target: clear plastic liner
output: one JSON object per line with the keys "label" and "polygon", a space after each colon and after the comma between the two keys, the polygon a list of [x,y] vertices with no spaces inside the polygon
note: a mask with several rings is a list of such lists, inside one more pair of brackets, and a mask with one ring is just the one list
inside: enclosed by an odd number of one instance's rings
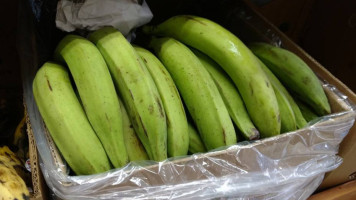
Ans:
{"label": "clear plastic liner", "polygon": [[[354,123],[356,115],[356,107],[349,99],[330,84],[323,82],[323,86],[332,108],[333,114],[321,117],[309,123],[307,127],[299,130],[252,142],[243,142],[227,147],[223,147],[207,153],[169,159],[162,162],[147,161],[137,162],[132,162],[120,169],[114,169],[104,173],[86,176],[72,176],[69,169],[62,158],[46,129],[36,105],[32,92],[32,80],[39,66],[49,58],[41,54],[41,50],[32,51],[42,46],[28,38],[37,37],[31,26],[19,29],[31,33],[27,38],[23,38],[19,45],[24,77],[24,97],[32,128],[37,144],[42,172],[49,187],[57,197],[64,199],[205,199],[305,199],[313,193],[322,181],[325,173],[336,168],[342,163],[342,159],[337,154],[339,145]],[[218,22],[229,28],[244,41],[256,40],[261,41],[277,42],[283,46],[277,35],[261,27],[262,23],[258,20],[259,18],[246,11],[244,6],[234,8],[232,3],[231,10],[224,13]],[[233,22],[243,26],[243,30],[234,29],[235,26],[228,26],[232,17],[240,22]],[[202,12],[196,11],[194,14],[211,18],[207,13],[211,13],[209,9]],[[227,3],[238,1],[221,1],[221,6],[231,5]],[[175,8],[185,11],[181,6],[178,2]],[[180,12],[172,11],[171,16]],[[262,30],[264,37],[259,37]],[[221,14],[217,8],[217,15]],[[164,12],[160,17],[164,17]]]}
{"label": "clear plastic liner", "polygon": [[[29,109],[29,113],[36,114],[39,118],[30,122],[36,137],[42,139],[37,144],[42,159],[41,166],[48,185],[58,197],[65,199],[116,199],[120,198],[159,199],[195,199],[199,198],[206,199],[223,198],[282,199],[305,199],[314,192],[321,182],[325,173],[338,167],[342,163],[342,158],[336,156],[339,144],[346,135],[353,124],[356,116],[355,107],[349,103],[346,97],[338,92],[334,87],[327,84],[323,86],[332,102],[333,109],[349,108],[347,110],[316,119],[306,128],[269,138],[252,142],[242,142],[232,146],[223,148],[203,154],[195,154],[191,156],[171,159],[161,162],[147,161],[131,163],[121,169],[115,169],[105,173],[87,176],[68,176],[66,167],[62,162],[49,135],[44,128],[38,111]],[[43,157],[43,151],[49,154],[48,158]],[[33,109],[37,106],[32,101]]]}

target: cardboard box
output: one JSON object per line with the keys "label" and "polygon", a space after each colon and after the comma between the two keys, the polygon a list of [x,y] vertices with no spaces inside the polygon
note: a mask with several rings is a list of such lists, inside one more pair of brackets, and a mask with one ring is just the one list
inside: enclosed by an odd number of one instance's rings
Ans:
{"label": "cardboard box", "polygon": [[351,200],[356,198],[356,180],[353,180],[338,186],[336,186],[318,193],[311,196],[308,200],[323,200],[327,199],[338,200]]}
{"label": "cardboard box", "polygon": [[[351,126],[350,119],[355,117],[353,113],[348,113],[338,116],[334,121],[327,120],[319,124],[315,128],[318,132],[312,132],[306,129],[300,130],[296,133],[289,133],[267,139],[243,146],[233,147],[228,149],[175,160],[158,165],[153,165],[145,167],[138,167],[134,172],[128,168],[129,175],[122,172],[124,177],[128,176],[133,178],[137,177],[141,177],[144,183],[153,187],[142,190],[135,182],[127,180],[121,180],[118,174],[112,173],[112,177],[106,178],[99,175],[98,182],[90,183],[90,179],[86,179],[83,184],[87,184],[96,195],[105,194],[110,191],[124,192],[128,190],[136,190],[147,195],[153,194],[160,191],[158,187],[156,191],[154,187],[161,186],[167,189],[162,195],[169,195],[174,190],[179,191],[179,189],[169,188],[168,182],[171,186],[180,185],[183,193],[194,193],[195,191],[189,188],[186,181],[194,181],[203,188],[207,180],[209,183],[216,182],[217,187],[225,183],[224,177],[232,173],[225,171],[224,166],[225,161],[229,161],[229,165],[234,165],[239,172],[246,170],[246,165],[250,171],[259,172],[261,166],[251,164],[251,155],[256,156],[256,151],[261,152],[267,157],[274,158],[286,152],[289,156],[295,156],[295,158],[287,162],[281,162],[281,169],[295,167],[307,160],[309,150],[314,148],[311,145],[315,142],[322,145],[325,141],[330,147],[337,148],[338,143],[332,143],[328,139],[333,140],[326,127],[331,126],[335,127],[340,126],[345,123]],[[227,27],[245,42],[256,40],[261,41],[273,41],[274,36],[279,39],[274,42],[282,42],[284,48],[291,50],[301,57],[321,78],[333,85],[344,94],[348,96],[351,101],[356,102],[355,94],[301,49],[270,23],[259,14],[254,12],[253,7],[248,2],[244,3],[240,1],[223,1],[219,3],[219,7],[214,8],[214,3],[199,4],[186,1],[180,1],[174,2],[175,6],[169,7],[172,9],[165,9],[166,5],[161,2],[147,1],[153,12],[157,14],[153,21],[167,19],[168,17],[183,12],[178,8],[184,7],[189,14],[189,10],[198,15],[199,13],[207,16],[211,19]],[[348,107],[334,92],[333,88],[324,87],[327,93],[334,112],[340,112],[348,109]],[[75,193],[80,186],[79,184],[71,179],[71,181],[63,182],[62,189]],[[254,15],[253,20],[235,21],[237,14],[241,14],[239,5],[247,9],[247,15]],[[55,164],[59,168],[63,167],[61,157],[56,151],[50,151]],[[56,148],[48,133],[45,133],[46,142],[52,149]],[[191,167],[197,163],[201,164],[206,171],[193,171],[197,168]],[[319,185],[322,178],[320,175],[317,179],[309,180],[312,185]],[[305,196],[309,195],[314,191],[298,191]],[[40,62],[35,59],[31,64],[39,66]],[[224,8],[230,8],[228,14],[224,13]],[[296,183],[285,183],[284,187],[290,186]],[[208,192],[215,188],[207,188],[203,191]],[[239,155],[240,160],[235,160],[235,155]],[[161,176],[162,171],[166,173],[164,177]],[[207,12],[215,9],[216,13]],[[356,135],[354,129],[350,134]],[[213,181],[208,178],[217,177]],[[99,188],[94,187],[93,184],[99,185]],[[329,152],[331,156],[335,152]],[[63,168],[62,173],[67,172]],[[229,182],[232,186],[235,182]],[[193,4],[192,8],[187,7]],[[247,33],[246,30],[252,30]],[[275,35],[267,35],[270,33]]]}
{"label": "cardboard box", "polygon": [[30,122],[26,111],[26,120],[27,130],[29,145],[29,153],[31,172],[32,187],[33,191],[30,194],[30,200],[47,200],[48,198],[48,188],[44,179],[41,171],[38,153],[36,145],[36,141],[35,141]]}

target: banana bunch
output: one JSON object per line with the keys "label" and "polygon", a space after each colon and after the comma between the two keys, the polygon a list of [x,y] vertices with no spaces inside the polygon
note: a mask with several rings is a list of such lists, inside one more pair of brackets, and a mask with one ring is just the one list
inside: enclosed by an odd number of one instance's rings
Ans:
{"label": "banana bunch", "polygon": [[262,62],[257,58],[260,64],[260,65],[269,79],[270,80],[275,92],[280,110],[281,114],[281,132],[285,132],[297,130],[295,129],[299,128],[303,128],[307,123],[302,114],[301,111],[293,98],[286,89],[280,82],[276,76],[267,68],[263,62]]}
{"label": "banana bunch", "polygon": [[264,43],[253,43],[249,47],[257,57],[259,57],[265,64],[281,81],[287,87],[294,93],[314,109],[317,114],[322,115],[330,114],[331,110],[326,96],[318,78],[305,62],[296,55],[291,52],[287,50]]}
{"label": "banana bunch", "polygon": [[0,199],[6,199],[13,200],[17,199],[20,200],[24,200],[29,199],[29,192],[26,185],[24,181],[18,173],[18,168],[23,167],[22,163],[17,157],[7,146],[2,146],[4,147],[0,147]]}
{"label": "banana bunch", "polygon": [[69,68],[79,93],[85,112],[90,123],[103,146],[110,160],[114,167],[121,167],[128,163],[128,157],[123,139],[123,129],[122,116],[119,101],[115,89],[114,84],[111,78],[109,70],[103,57],[97,48],[88,40],[79,36],[73,35],[68,35],[62,39],[55,50],[55,61],[66,63]]}
{"label": "banana bunch", "polygon": [[168,156],[171,157],[187,155],[189,144],[188,124],[184,108],[179,94],[175,84],[172,78],[169,73],[157,57],[156,57],[149,51],[145,49],[136,46],[135,49],[138,54],[144,62],[158,89],[160,95],[162,99],[163,106],[166,113],[167,125],[167,148]]}
{"label": "banana bunch", "polygon": [[160,95],[156,86],[145,65],[133,47],[120,32],[115,29],[110,27],[107,27],[94,32],[88,37],[97,47],[103,56],[107,63],[112,76],[117,88],[119,94],[122,98],[123,102],[127,109],[134,128],[147,152],[150,159],[158,161],[165,160],[167,157],[167,130],[166,115]]}
{"label": "banana bunch", "polygon": [[254,54],[233,34],[221,26],[207,19],[199,17],[186,15],[179,15],[171,18],[156,26],[147,26],[143,27],[143,31],[148,34],[153,34],[159,36],[171,37],[185,44],[197,49],[211,58],[222,67],[232,80],[236,86],[244,102],[252,121],[258,129],[262,137],[268,137],[280,134],[280,115],[276,97],[269,81],[256,60]]}
{"label": "banana bunch", "polygon": [[230,116],[243,135],[247,140],[252,140],[260,138],[259,131],[255,127],[250,118],[246,110],[243,102],[238,91],[231,80],[216,62],[215,62],[207,56],[197,50],[192,49],[194,53],[199,59],[202,64],[206,68],[213,79],[218,89],[229,112]]}
{"label": "banana bunch", "polygon": [[[171,37],[195,49],[196,55],[206,67],[208,62],[226,73],[224,76],[230,78],[235,84],[245,106],[248,114],[254,124],[257,128],[262,138],[302,128],[307,124],[300,107],[295,103],[298,99],[302,101],[312,108],[314,112],[320,116],[327,114],[331,112],[329,103],[319,80],[312,70],[298,56],[287,50],[264,43],[256,43],[246,46],[235,36],[230,32],[221,26],[207,19],[195,16],[187,15],[179,15],[170,18],[160,24],[153,26],[144,26],[142,29],[144,33],[153,35],[157,37]],[[215,81],[220,90],[221,94],[225,98],[225,103],[231,113],[231,103],[227,101],[233,99],[238,99],[237,94],[235,98],[227,98],[220,86],[227,81]],[[248,135],[239,127],[236,119],[230,114],[235,123],[246,139]],[[207,56],[214,60],[207,62]],[[215,75],[209,70],[212,76],[216,79]],[[214,69],[208,65],[208,69]],[[201,57],[202,53],[207,55]],[[240,116],[243,112],[239,111]]]}
{"label": "banana bunch", "polygon": [[233,124],[227,110],[222,98],[212,78],[196,56],[191,50],[180,42],[172,38],[163,38],[152,39],[150,45],[171,75],[195,123],[205,145],[208,150],[214,149],[223,146],[235,144],[237,139]]}
{"label": "banana bunch", "polygon": [[59,150],[71,168],[76,174],[81,175],[92,174],[106,171],[112,168],[106,152],[96,133],[90,123],[88,118],[77,97],[71,84],[68,70],[64,66],[51,62],[46,62],[37,73],[33,82],[33,92],[37,106],[46,125],[51,135]]}
{"label": "banana bunch", "polygon": [[[323,115],[330,113],[330,106],[320,83],[316,76],[304,62],[294,54],[286,50],[263,43],[257,43],[247,46],[233,34],[221,26],[205,18],[187,15],[177,15],[156,26],[144,26],[141,31],[152,36],[145,47],[132,44],[115,28],[105,27],[90,34],[88,39],[73,35],[66,36],[57,47],[53,58],[59,63],[49,62],[45,63],[38,72],[33,83],[33,91],[38,108],[46,125],[58,148],[69,165],[76,174],[94,174],[121,167],[131,161],[150,160],[161,161],[168,158],[209,151],[224,146],[232,145],[244,139],[253,140],[273,136],[305,127],[309,121]],[[306,110],[299,101],[301,100],[314,111]]]}

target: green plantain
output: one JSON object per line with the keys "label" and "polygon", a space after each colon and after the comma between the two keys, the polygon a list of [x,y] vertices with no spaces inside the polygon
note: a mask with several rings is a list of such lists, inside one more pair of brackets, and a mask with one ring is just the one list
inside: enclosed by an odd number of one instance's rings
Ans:
{"label": "green plantain", "polygon": [[273,89],[270,85],[269,81],[263,72],[251,51],[233,34],[221,26],[207,19],[195,16],[187,15],[177,15],[156,26],[146,26],[142,29],[145,33],[172,37],[182,42],[199,50],[210,57],[222,67],[230,77],[236,85],[245,104],[248,112],[253,122],[259,131],[262,137],[268,137],[280,134],[280,125],[278,105]]}
{"label": "green plantain", "polygon": [[205,147],[203,142],[202,142],[201,138],[195,128],[189,122],[188,126],[189,138],[189,152],[193,154],[196,153],[203,153],[207,151]]}
{"label": "green plantain", "polygon": [[208,150],[217,148],[223,146],[235,144],[237,140],[234,128],[226,107],[212,78],[199,60],[189,48],[172,38],[160,38],[162,39],[153,38],[151,41],[150,46],[154,48],[155,53],[164,65],[171,75],[196,125],[205,145]]}
{"label": "green plantain", "polygon": [[125,106],[127,110],[135,130],[146,150],[151,160],[159,161],[167,159],[167,132],[166,117],[160,95],[154,82],[145,65],[132,46],[120,32],[110,26],[96,31],[89,36],[89,39],[94,42],[100,51],[108,65],[111,74]]}
{"label": "green plantain", "polygon": [[124,139],[126,148],[129,158],[130,161],[134,161],[149,160],[149,158],[141,142],[137,136],[130,120],[125,107],[120,98],[119,98],[122,114],[124,135]]}
{"label": "green plantain", "polygon": [[37,106],[44,121],[56,145],[66,161],[74,172],[78,175],[85,175],[103,172],[111,169],[110,162],[100,141],[94,131],[82,107],[79,102],[71,84],[68,72],[63,66],[51,62],[47,62],[38,71],[33,82],[33,92]]}
{"label": "green plantain", "polygon": [[82,37],[74,35],[68,35],[62,39],[55,50],[55,58],[59,61],[65,62],[68,66],[72,75],[85,111],[88,117],[89,121],[99,138],[113,166],[117,168],[123,166],[129,162],[128,157],[123,139],[123,133],[122,116],[120,106],[113,82],[106,64],[98,49],[88,40]]}
{"label": "green plantain", "polygon": [[180,96],[176,87],[169,73],[165,68],[161,62],[152,53],[145,49],[138,47],[134,47],[137,53],[141,56],[157,87],[161,97],[166,115],[167,119],[167,140],[168,156],[171,157],[187,155],[189,146],[188,124],[183,105]]}
{"label": "green plantain", "polygon": [[250,140],[259,139],[259,131],[255,127],[250,118],[246,110],[244,103],[241,98],[236,87],[234,85],[230,78],[227,75],[220,67],[217,63],[196,49],[192,49],[193,53],[198,57],[200,61],[207,70],[213,79],[220,93],[229,112],[230,116],[241,132],[245,138],[245,139]]}
{"label": "green plantain", "polygon": [[322,87],[321,83],[317,77],[314,73],[305,62],[296,55],[288,50],[265,43],[254,43],[249,46],[250,48],[260,59],[281,81],[286,87],[295,93],[316,111],[320,115],[325,115],[331,112],[329,103],[327,98]]}

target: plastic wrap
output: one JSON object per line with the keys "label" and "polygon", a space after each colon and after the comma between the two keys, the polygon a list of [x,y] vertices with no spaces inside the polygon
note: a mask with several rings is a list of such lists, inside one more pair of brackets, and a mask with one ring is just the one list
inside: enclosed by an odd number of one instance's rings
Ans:
{"label": "plastic wrap", "polygon": [[[33,35],[29,34],[29,42],[23,41],[24,45],[19,45],[23,52],[22,59],[23,70],[25,75],[24,82],[24,95],[31,124],[30,124],[36,140],[40,158],[40,165],[49,188],[60,198],[67,199],[209,199],[223,198],[242,199],[305,199],[314,192],[321,182],[325,173],[336,168],[343,162],[337,155],[339,145],[354,123],[356,115],[355,106],[347,98],[334,87],[324,82],[323,86],[332,108],[333,114],[319,118],[309,123],[307,127],[299,130],[252,142],[242,142],[229,147],[223,147],[207,153],[177,158],[172,158],[162,162],[147,161],[130,163],[121,169],[114,169],[105,173],[86,176],[71,176],[67,167],[46,130],[34,100],[32,92],[32,82],[35,72],[42,63],[48,59],[40,48],[42,39],[37,39],[37,43],[33,41],[32,37],[37,38],[35,28],[27,27]],[[264,29],[258,19],[250,13],[246,13],[245,7],[238,7],[228,1],[222,1],[221,5],[209,4],[197,5],[189,13],[208,17],[228,27],[244,41],[256,40],[260,41],[277,42],[283,46],[277,35],[271,32],[268,28]],[[162,12],[160,18],[186,11],[185,8],[192,5],[188,3],[182,7],[183,2],[175,7],[177,10]],[[222,15],[217,7],[230,5],[230,9]],[[214,8],[219,16],[209,16],[209,8]],[[233,24],[241,25],[238,30]],[[159,10],[156,4],[153,8]],[[45,47],[51,46],[46,43]]]}
{"label": "plastic wrap", "polygon": [[44,175],[48,185],[58,197],[66,199],[106,199],[127,198],[154,199],[158,198],[167,199],[192,199],[201,198],[205,199],[223,197],[263,199],[269,198],[276,199],[305,199],[318,187],[322,180],[325,172],[335,169],[341,164],[342,159],[336,155],[339,144],[346,135],[354,122],[356,114],[353,107],[349,104],[346,97],[336,91],[334,87],[326,84],[324,86],[332,103],[333,109],[346,109],[337,113],[314,120],[307,128],[277,136],[253,142],[245,142],[203,154],[196,154],[191,156],[167,160],[159,163],[150,161],[131,163],[123,168],[112,170],[106,173],[87,176],[68,176],[66,167],[62,162],[48,133],[46,133],[39,114],[36,110],[31,112],[37,113],[38,120],[31,121],[32,129],[37,137],[41,134],[44,138],[37,144],[40,152],[44,150],[50,155],[41,162]]}
{"label": "plastic wrap", "polygon": [[94,31],[106,26],[113,26],[122,32],[126,36],[135,28],[147,23],[151,20],[153,16],[145,1],[138,2],[140,1],[124,0],[84,0],[80,1],[62,0],[58,2],[56,20],[56,24],[59,29],[69,32],[76,30],[87,30]]}

